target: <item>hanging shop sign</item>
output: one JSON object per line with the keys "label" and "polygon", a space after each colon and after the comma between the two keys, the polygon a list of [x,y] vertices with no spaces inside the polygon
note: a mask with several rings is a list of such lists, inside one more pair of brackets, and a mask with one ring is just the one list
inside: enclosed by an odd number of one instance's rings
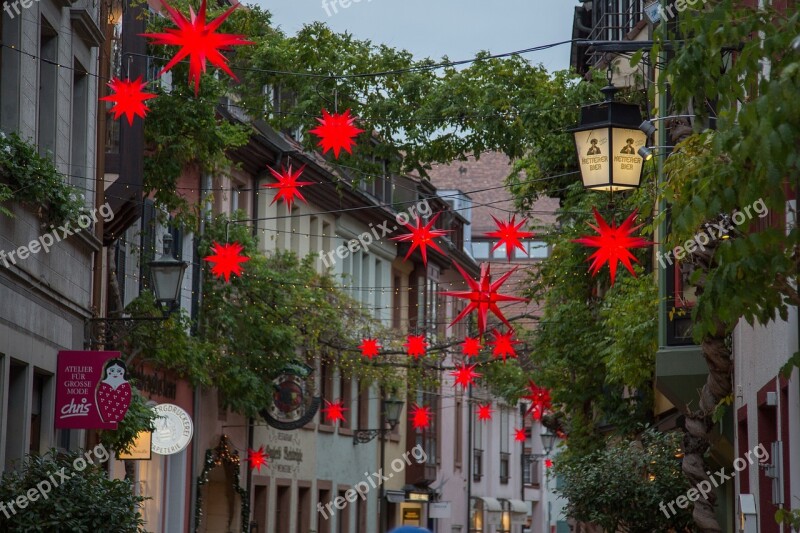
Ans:
{"label": "hanging shop sign", "polygon": [[118,460],[151,460],[152,456],[152,432],[147,431],[143,431],[138,433],[131,447],[127,453],[118,452],[117,457]]}
{"label": "hanging shop sign", "polygon": [[132,396],[126,365],[120,358],[120,352],[100,351],[59,351],[57,362],[56,405],[55,429],[99,429],[114,430],[127,412]]}
{"label": "hanging shop sign", "polygon": [[161,455],[172,455],[180,452],[187,447],[193,436],[193,422],[187,412],[177,405],[171,404],[160,404],[153,407],[157,417],[155,421],[156,430],[152,433],[152,452]]}
{"label": "hanging shop sign", "polygon": [[300,362],[295,362],[286,366],[278,377],[272,380],[273,392],[273,400],[271,405],[260,413],[270,426],[283,430],[293,430],[301,428],[311,421],[319,409],[321,402],[321,398],[313,393],[313,380],[309,379],[313,371],[312,367]]}

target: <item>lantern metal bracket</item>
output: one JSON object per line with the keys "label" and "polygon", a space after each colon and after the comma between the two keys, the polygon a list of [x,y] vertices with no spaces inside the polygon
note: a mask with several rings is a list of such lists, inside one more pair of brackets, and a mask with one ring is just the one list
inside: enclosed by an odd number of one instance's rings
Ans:
{"label": "lantern metal bracket", "polygon": [[163,322],[169,318],[169,314],[162,316],[107,318],[91,318],[85,319],[84,326],[84,344],[86,348],[98,345],[108,348],[112,348],[117,346],[143,324],[148,323]]}
{"label": "lantern metal bracket", "polygon": [[354,431],[353,440],[354,445],[367,443],[371,441],[380,435],[383,439],[393,429],[358,429]]}

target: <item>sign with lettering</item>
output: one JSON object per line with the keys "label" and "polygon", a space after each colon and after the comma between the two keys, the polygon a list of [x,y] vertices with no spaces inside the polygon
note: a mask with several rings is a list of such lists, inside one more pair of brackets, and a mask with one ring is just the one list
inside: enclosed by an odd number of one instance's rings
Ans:
{"label": "sign with lettering", "polygon": [[121,452],[117,454],[117,460],[151,460],[152,452],[152,432],[146,431],[138,432],[133,444],[127,453]]}
{"label": "sign with lettering", "polygon": [[120,352],[100,351],[59,351],[57,363],[56,404],[55,429],[116,429],[118,422],[124,418],[131,400],[132,392],[128,379],[126,365],[120,358]]}
{"label": "sign with lettering", "polygon": [[170,455],[178,453],[188,446],[193,434],[193,423],[187,412],[177,405],[171,404],[160,404],[153,407],[157,417],[155,421],[156,428],[152,436],[152,451],[157,454],[164,455]]}

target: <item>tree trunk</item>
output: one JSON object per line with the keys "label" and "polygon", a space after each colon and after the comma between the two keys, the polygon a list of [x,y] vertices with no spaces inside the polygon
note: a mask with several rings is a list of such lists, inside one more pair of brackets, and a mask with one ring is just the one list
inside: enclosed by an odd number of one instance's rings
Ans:
{"label": "tree trunk", "polygon": [[[724,323],[715,319],[715,330],[703,339],[701,348],[709,370],[706,382],[701,390],[698,407],[695,411],[686,406],[683,444],[684,454],[682,469],[692,488],[702,481],[710,483],[708,466],[703,458],[711,445],[710,434],[714,426],[713,415],[718,404],[732,393],[733,361],[731,357],[732,353],[727,340],[733,325]],[[716,502],[716,494],[712,491],[707,498],[701,498],[694,502],[693,518],[698,529],[703,533],[721,533],[722,531],[715,514]],[[715,242],[703,253],[699,252],[692,257],[694,265],[706,274],[712,266],[714,252],[719,243]],[[703,293],[705,275],[701,277],[696,286],[698,297]]]}

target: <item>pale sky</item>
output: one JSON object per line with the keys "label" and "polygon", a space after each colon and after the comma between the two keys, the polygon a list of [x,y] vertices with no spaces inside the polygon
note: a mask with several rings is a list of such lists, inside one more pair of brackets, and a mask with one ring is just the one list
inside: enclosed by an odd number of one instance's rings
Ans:
{"label": "pale sky", "polygon": [[[470,59],[480,50],[489,50],[493,55],[571,39],[572,18],[577,0],[407,0],[403,2],[395,0],[351,0],[348,8],[342,8],[342,0],[328,0],[328,12],[323,6],[323,0],[243,0],[243,3],[255,3],[273,13],[273,23],[291,35],[308,22],[322,21],[338,32],[348,31],[358,38],[409,50],[417,57],[430,57],[437,60],[446,55],[452,60]],[[542,63],[550,71],[568,68],[570,47],[566,44],[546,50],[524,54],[525,58],[535,64]],[[336,1],[336,11],[331,5]]]}

